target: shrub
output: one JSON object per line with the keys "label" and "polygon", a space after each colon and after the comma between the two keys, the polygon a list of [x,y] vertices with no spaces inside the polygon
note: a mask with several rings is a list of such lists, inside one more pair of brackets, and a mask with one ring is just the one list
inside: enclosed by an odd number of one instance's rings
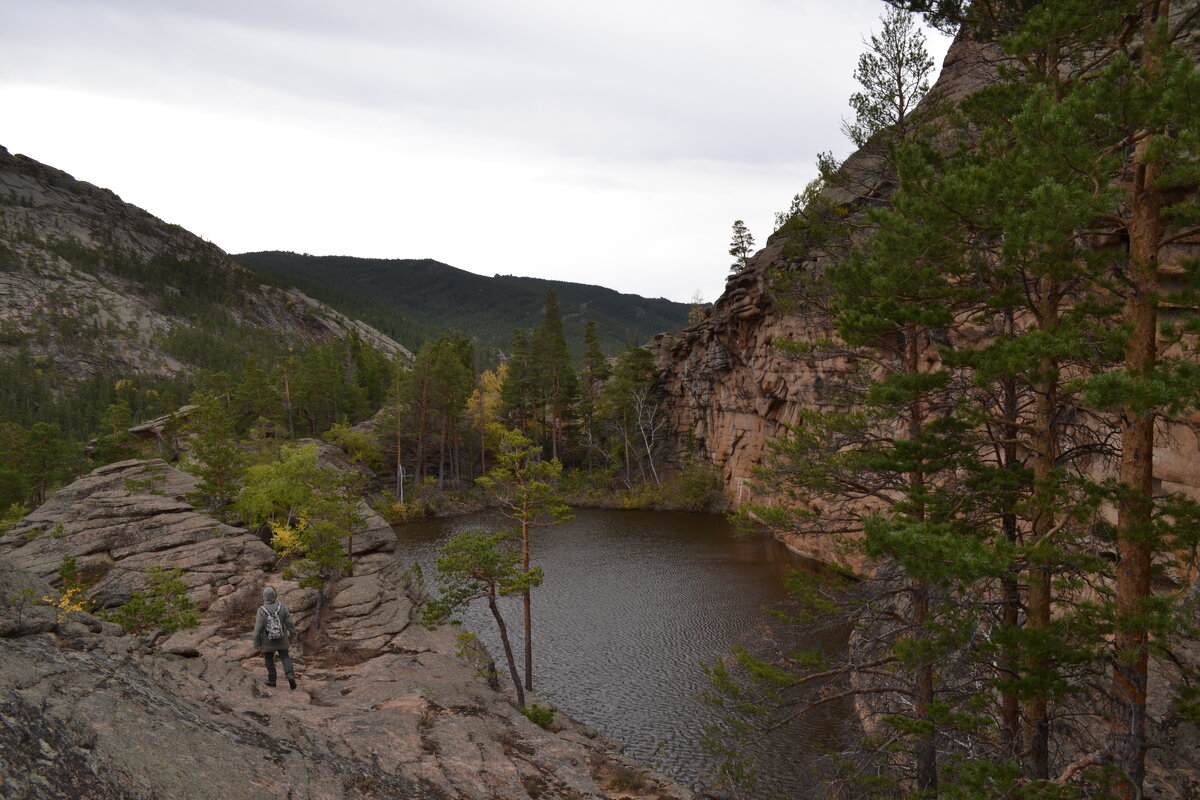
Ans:
{"label": "shrub", "polygon": [[351,429],[348,425],[341,423],[335,423],[329,430],[322,434],[322,438],[329,442],[337,445],[347,456],[351,462],[363,464],[373,471],[380,471],[384,466],[382,450],[371,435]]}
{"label": "shrub", "polygon": [[612,791],[641,793],[651,788],[651,784],[646,773],[642,770],[626,766],[618,766],[608,788]]}
{"label": "shrub", "polygon": [[598,469],[564,471],[559,481],[558,488],[562,495],[569,498],[576,504],[585,504],[601,502],[611,495],[613,482],[616,474],[616,467]]}
{"label": "shrub", "polygon": [[544,729],[548,729],[553,723],[555,712],[558,710],[554,707],[544,707],[536,703],[528,706],[524,706],[520,709],[522,714],[535,724]]}
{"label": "shrub", "polygon": [[192,602],[187,596],[187,589],[181,578],[183,570],[155,568],[148,571],[150,588],[143,592],[135,592],[130,599],[115,612],[104,616],[110,621],[117,623],[131,633],[141,633],[152,630],[161,630],[163,634],[168,635],[182,629],[191,629],[199,626],[199,618]]}
{"label": "shrub", "polygon": [[419,498],[409,502],[392,502],[384,501],[372,505],[373,509],[382,516],[391,524],[400,524],[428,516],[433,513],[433,509],[427,501]]}
{"label": "shrub", "polygon": [[0,535],[3,535],[25,516],[27,509],[22,505],[18,503],[12,503],[6,510],[0,513]]}
{"label": "shrub", "polygon": [[672,482],[677,488],[676,492],[680,506],[685,510],[709,512],[717,510],[723,504],[721,475],[715,470],[707,466],[694,463],[687,463],[682,471]]}

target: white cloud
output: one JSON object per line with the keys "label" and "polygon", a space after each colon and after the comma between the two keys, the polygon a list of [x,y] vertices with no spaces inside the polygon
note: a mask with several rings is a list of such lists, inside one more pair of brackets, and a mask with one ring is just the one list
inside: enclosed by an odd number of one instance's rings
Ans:
{"label": "white cloud", "polygon": [[[422,2],[279,0],[255,2],[2,0],[0,102],[8,112],[0,144],[99,184],[229,250],[272,249],[396,258],[431,257],[479,273],[527,274],[608,285],[624,291],[688,301],[697,289],[714,300],[727,274],[729,228],[734,218],[744,219],[762,243],[774,215],[809,178],[816,151],[847,149],[838,130],[861,41],[884,7],[877,0],[697,2]],[[939,58],[946,42],[930,36]]]}

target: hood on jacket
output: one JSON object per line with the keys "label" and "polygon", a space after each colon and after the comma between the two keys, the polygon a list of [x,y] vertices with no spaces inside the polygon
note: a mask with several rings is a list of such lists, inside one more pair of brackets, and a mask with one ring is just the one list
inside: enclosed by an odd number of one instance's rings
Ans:
{"label": "hood on jacket", "polygon": [[273,587],[267,586],[262,591],[262,596],[264,603],[275,603],[277,600],[277,592]]}

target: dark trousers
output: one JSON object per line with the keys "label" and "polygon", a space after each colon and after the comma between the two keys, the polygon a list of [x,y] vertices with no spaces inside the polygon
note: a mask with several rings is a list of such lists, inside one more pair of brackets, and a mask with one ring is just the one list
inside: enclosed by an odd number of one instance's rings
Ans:
{"label": "dark trousers", "polygon": [[294,671],[293,664],[290,658],[289,651],[287,648],[278,651],[268,651],[263,653],[268,676],[268,683],[275,684],[277,679],[277,675],[275,661],[276,652],[280,655],[280,659],[282,663],[285,676],[290,680],[294,678]]}

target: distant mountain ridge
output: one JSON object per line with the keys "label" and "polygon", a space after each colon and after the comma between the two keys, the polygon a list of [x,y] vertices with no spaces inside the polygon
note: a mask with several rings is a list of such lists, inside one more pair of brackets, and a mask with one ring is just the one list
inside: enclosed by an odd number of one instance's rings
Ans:
{"label": "distant mountain ridge", "polygon": [[[580,356],[585,321],[594,320],[602,348],[610,354],[626,345],[642,345],[658,333],[681,330],[687,323],[690,305],[659,298],[651,299],[589,284],[505,275],[482,276],[430,259],[375,259],[344,256],[317,256],[278,251],[266,251],[233,255],[240,263],[297,285],[347,314],[351,311],[339,304],[353,298],[364,307],[355,309],[355,316],[395,336],[392,323],[454,330],[476,338],[483,347],[508,352],[514,329],[530,330],[540,324],[547,291],[554,288],[563,315],[565,334],[573,355]],[[377,315],[382,304],[398,315],[392,322]]]}
{"label": "distant mountain ridge", "polygon": [[267,365],[312,346],[357,339],[380,352],[406,360],[412,355],[391,338],[279,281],[264,281],[261,275],[238,264],[218,247],[123,200],[111,191],[77,179],[63,171],[0,147],[0,423],[16,420],[26,424],[46,418],[48,403],[69,406],[80,435],[116,395],[114,384],[136,378],[140,388],[126,388],[126,395],[163,391],[169,381],[182,393],[189,379],[205,370],[235,372],[252,357]]}

